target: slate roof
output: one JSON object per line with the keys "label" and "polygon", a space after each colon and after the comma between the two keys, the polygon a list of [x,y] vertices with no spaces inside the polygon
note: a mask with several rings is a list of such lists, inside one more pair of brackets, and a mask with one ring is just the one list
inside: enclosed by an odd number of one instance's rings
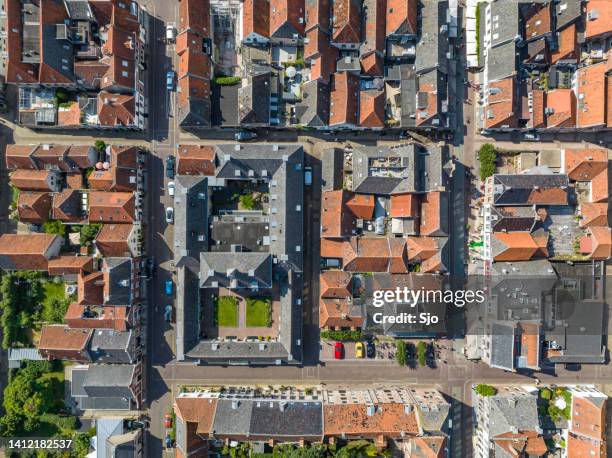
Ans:
{"label": "slate roof", "polygon": [[250,434],[255,436],[297,438],[310,437],[322,438],[323,434],[323,419],[322,404],[319,402],[261,402],[253,401],[249,429]]}
{"label": "slate roof", "polygon": [[521,394],[496,395],[489,398],[490,411],[489,414],[489,427],[490,437],[494,437],[500,434],[510,432],[514,429],[521,431],[526,431],[535,430],[539,427],[539,423],[537,409],[537,396],[526,393],[519,393]]}
{"label": "slate roof", "polygon": [[248,80],[247,84],[239,88],[238,93],[238,106],[239,120],[240,124],[250,124],[254,125],[263,124],[268,124],[270,120],[271,73],[268,69],[262,68],[251,69],[247,78]]}
{"label": "slate roof", "polygon": [[132,383],[136,366],[125,364],[95,364],[89,366],[83,384],[83,389],[86,394],[91,397],[103,397],[112,398],[117,397],[132,398],[132,394],[129,388]]}
{"label": "slate roof", "polygon": [[89,345],[89,353],[92,361],[99,363],[123,363],[128,364],[133,363],[132,356],[129,351],[129,347],[134,338],[132,330],[122,332],[109,329],[96,329],[93,333]]}
{"label": "slate roof", "polygon": [[[208,178],[200,176],[190,176],[178,175],[175,179],[174,218],[174,244],[175,264],[178,265],[181,259],[188,256],[199,259],[199,253],[205,250],[208,246],[207,231],[202,232],[202,228],[208,227]],[[205,235],[203,240],[199,239],[200,235]]]}
{"label": "slate roof", "polygon": [[215,252],[205,252],[200,254],[200,269],[201,287],[214,287],[214,281],[218,286],[236,288],[249,288],[255,285],[260,288],[270,288],[272,285],[272,259],[269,253],[264,253],[242,252],[237,253]]}
{"label": "slate roof", "polygon": [[567,205],[568,201],[568,197],[569,181],[567,175],[559,174],[524,174],[502,175],[494,175],[493,183],[494,191],[494,205],[530,205],[534,204],[545,205]]}
{"label": "slate roof", "polygon": [[446,54],[448,50],[448,37],[447,32],[442,31],[441,26],[446,23],[448,4],[448,0],[440,0],[436,2],[422,2],[420,11],[421,17],[420,35],[417,42],[415,64],[417,73],[423,73],[432,69],[437,68],[444,73],[447,73],[447,61]]}
{"label": "slate roof", "polygon": [[323,127],[328,125],[329,121],[330,99],[330,93],[329,86],[321,79],[317,79],[306,82],[302,86],[302,100],[296,106],[296,111],[297,123],[305,126],[314,127]]}
{"label": "slate roof", "polygon": [[103,265],[102,269],[105,281],[104,288],[104,294],[105,304],[110,305],[131,305],[133,299],[132,294],[132,259],[123,257],[108,257],[103,259]]}

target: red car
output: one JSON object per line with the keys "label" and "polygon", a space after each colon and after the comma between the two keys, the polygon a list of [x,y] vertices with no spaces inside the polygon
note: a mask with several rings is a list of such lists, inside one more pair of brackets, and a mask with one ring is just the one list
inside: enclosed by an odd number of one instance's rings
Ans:
{"label": "red car", "polygon": [[171,414],[165,414],[164,421],[164,427],[169,428],[173,427],[172,426],[172,418]]}
{"label": "red car", "polygon": [[334,355],[335,359],[343,359],[344,355],[344,347],[342,343],[340,342],[336,342],[334,348]]}

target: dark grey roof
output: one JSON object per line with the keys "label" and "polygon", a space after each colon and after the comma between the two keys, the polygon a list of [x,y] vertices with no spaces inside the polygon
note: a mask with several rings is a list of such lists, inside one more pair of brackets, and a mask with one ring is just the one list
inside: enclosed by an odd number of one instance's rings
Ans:
{"label": "dark grey roof", "polygon": [[207,177],[178,175],[175,179],[174,214],[174,247],[175,265],[179,263],[182,258],[189,256],[199,260],[199,253],[205,250],[208,245],[208,198],[209,194]]}
{"label": "dark grey roof", "polygon": [[[42,61],[73,82],[75,78],[73,71],[74,59],[74,54],[73,47],[70,41],[65,39],[58,39],[57,24],[42,24],[42,35],[41,39],[42,49]],[[54,80],[52,75],[49,82]]]}
{"label": "dark grey roof", "polygon": [[200,254],[200,287],[209,287],[250,288],[270,288],[272,285],[272,258],[269,253],[249,252],[204,252]]}
{"label": "dark grey roof", "polygon": [[559,174],[524,174],[502,175],[494,175],[493,186],[493,199],[495,205],[523,205],[530,204],[530,199],[535,190],[539,190],[563,188],[568,194],[569,182],[567,175]]}
{"label": "dark grey roof", "polygon": [[104,269],[108,269],[109,284],[107,285],[108,295],[104,299],[106,305],[131,305],[133,299],[132,294],[132,258],[109,257],[104,259]]}
{"label": "dark grey roof", "polygon": [[537,396],[526,393],[500,394],[489,398],[489,437],[493,437],[516,430],[521,431],[536,431],[539,427],[539,422],[537,408]]}
{"label": "dark grey roof", "polygon": [[234,400],[218,399],[212,429],[213,435],[244,435],[248,434],[250,428],[252,411],[252,400]]}
{"label": "dark grey roof", "polygon": [[255,125],[268,125],[270,120],[271,74],[269,70],[264,70],[258,69],[252,71],[248,77],[248,84],[240,88],[238,92],[238,115],[240,124]]}
{"label": "dark grey roof", "polygon": [[211,101],[204,99],[196,99],[189,97],[185,104],[177,104],[177,117],[180,127],[185,128],[194,128],[211,127]]}
{"label": "dark grey roof", "polygon": [[212,124],[218,126],[230,126],[234,127],[239,125],[238,106],[238,100],[239,86],[223,86],[214,84],[212,87],[212,98],[214,102],[213,104],[211,117],[212,119]]}
{"label": "dark grey roof", "polygon": [[509,231],[530,231],[533,229],[536,222],[536,214],[534,210],[531,206],[525,207],[512,207],[512,212],[508,211],[507,207],[497,206],[493,206],[491,209],[491,224],[494,232]]}
{"label": "dark grey roof", "polygon": [[92,12],[88,1],[84,0],[65,0],[65,4],[67,8],[69,17],[72,20],[79,20],[94,21],[95,19]]}
{"label": "dark grey roof", "polygon": [[199,278],[198,279],[199,269],[195,271],[186,266],[179,266],[177,270],[176,316],[176,354],[177,360],[181,361],[185,359],[185,353],[193,348],[199,342],[200,322],[200,301]]}
{"label": "dark grey roof", "polygon": [[500,80],[515,75],[517,66],[518,59],[516,45],[514,41],[509,41],[509,42],[488,50],[487,53],[487,62],[486,69],[489,82]]}
{"label": "dark grey roof", "polygon": [[222,163],[216,173],[216,177],[235,180],[237,179],[268,178],[276,173],[281,166],[283,162],[281,158],[270,158],[262,157],[263,158],[250,157],[242,158],[234,156],[234,151],[225,153]]}
{"label": "dark grey roof", "polygon": [[322,190],[325,191],[337,190],[342,189],[343,181],[343,169],[344,155],[343,150],[337,148],[323,149],[321,162],[322,182]]}
{"label": "dark grey roof", "polygon": [[492,323],[491,330],[491,350],[490,366],[510,370],[514,370],[514,345],[516,329],[513,325],[501,323]]}
{"label": "dark grey roof", "polygon": [[444,167],[449,159],[449,151],[447,145],[428,145],[427,149],[422,151],[424,167],[426,172],[425,176],[422,177],[422,189],[426,192],[443,190],[448,184],[448,176]]}
{"label": "dark grey roof", "polygon": [[74,367],[71,372],[71,395],[74,397],[87,396],[87,393],[84,391],[83,386],[85,379],[87,375],[87,367],[86,366],[82,367]]}
{"label": "dark grey roof", "polygon": [[[407,144],[396,147],[361,147],[355,148],[352,154],[353,170],[353,179],[352,190],[361,193],[387,195],[396,193],[420,191],[421,187],[418,182],[423,170],[423,165],[421,149],[414,144]],[[389,165],[384,165],[385,160]]]}
{"label": "dark grey roof", "polygon": [[554,3],[556,22],[556,31],[561,29],[582,17],[582,0],[561,0]]}
{"label": "dark grey roof", "polygon": [[328,85],[324,83],[321,79],[316,79],[308,82],[302,85],[302,100],[296,106],[296,115],[298,124],[311,127],[322,127],[327,126],[329,122],[330,100],[330,90]]}
{"label": "dark grey roof", "polygon": [[88,367],[86,376],[83,382],[83,389],[88,397],[106,397],[111,398],[116,397],[131,398],[132,394],[130,387],[134,377],[135,365],[119,364],[93,364]]}
{"label": "dark grey roof", "polygon": [[88,350],[92,361],[99,363],[123,363],[128,364],[133,363],[130,347],[133,342],[134,336],[132,330],[126,331],[117,331],[110,329],[98,329],[94,331],[90,340]]}
{"label": "dark grey roof", "polygon": [[124,434],[112,436],[107,439],[107,458],[135,458],[141,454],[135,455],[138,448],[137,442],[139,438],[139,430],[135,430]]}
{"label": "dark grey roof", "polygon": [[414,65],[400,65],[398,71],[400,82],[401,112],[401,127],[414,127],[416,124],[416,96],[418,89],[418,83]]}
{"label": "dark grey roof", "polygon": [[323,411],[321,402],[252,401],[252,406],[250,426],[250,434],[272,437],[300,438],[307,437],[323,437]]}
{"label": "dark grey roof", "polygon": [[448,0],[441,0],[436,2],[432,1],[421,2],[421,16],[420,35],[417,42],[415,64],[417,73],[421,73],[434,68],[439,68],[443,73],[447,73],[448,32],[448,24],[446,23],[448,6]]}
{"label": "dark grey roof", "polygon": [[495,47],[514,40],[520,38],[519,11],[519,6],[520,2],[516,0],[509,0],[505,1],[499,1],[490,3],[491,13],[491,23],[492,31],[491,46]]}

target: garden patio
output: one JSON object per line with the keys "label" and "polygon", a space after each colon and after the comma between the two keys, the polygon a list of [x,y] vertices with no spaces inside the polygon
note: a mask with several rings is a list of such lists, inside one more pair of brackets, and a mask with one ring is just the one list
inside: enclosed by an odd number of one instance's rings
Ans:
{"label": "garden patio", "polygon": [[272,289],[254,293],[249,290],[242,291],[223,288],[202,289],[202,318],[201,327],[204,339],[233,338],[241,339],[254,338],[276,339],[278,335],[280,308],[280,298],[277,286]]}

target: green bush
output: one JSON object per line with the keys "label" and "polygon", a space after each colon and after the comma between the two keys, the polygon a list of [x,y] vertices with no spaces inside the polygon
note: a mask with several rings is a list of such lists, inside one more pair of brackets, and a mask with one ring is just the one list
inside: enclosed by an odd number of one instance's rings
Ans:
{"label": "green bush", "polygon": [[239,197],[239,200],[242,207],[247,210],[251,210],[254,209],[255,205],[255,200],[251,194],[244,194]]}
{"label": "green bush", "polygon": [[482,181],[491,176],[495,173],[497,158],[497,152],[492,144],[486,144],[482,145],[479,151],[480,173],[480,177]]}
{"label": "green bush", "polygon": [[99,152],[104,152],[106,149],[106,143],[102,140],[96,140],[94,144],[95,149]]}
{"label": "green bush", "polygon": [[402,367],[406,365],[406,343],[402,340],[397,340],[396,343],[396,360],[398,364]]}
{"label": "green bush", "polygon": [[66,236],[66,226],[59,221],[55,220],[47,220],[43,225],[43,230],[48,234],[52,234],[62,236]]}
{"label": "green bush", "polygon": [[425,342],[421,341],[417,344],[417,357],[419,365],[419,366],[424,367],[426,364],[426,350],[427,346]]}
{"label": "green bush", "polygon": [[552,396],[552,392],[551,390],[547,388],[544,388],[540,390],[540,394],[541,398],[546,400],[550,400]]}
{"label": "green bush", "polygon": [[320,334],[321,338],[327,340],[350,341],[358,341],[362,339],[362,335],[361,330],[323,330]]}
{"label": "green bush", "polygon": [[85,246],[89,246],[93,240],[94,240],[102,226],[100,223],[91,223],[93,224],[85,225],[81,226],[80,233],[80,241],[81,245]]}
{"label": "green bush", "polygon": [[238,84],[241,82],[241,78],[237,76],[218,76],[214,78],[214,83],[221,86],[233,86]]}
{"label": "green bush", "polygon": [[484,397],[493,396],[497,394],[497,389],[494,387],[490,385],[484,384],[478,384],[474,389],[475,392]]}

